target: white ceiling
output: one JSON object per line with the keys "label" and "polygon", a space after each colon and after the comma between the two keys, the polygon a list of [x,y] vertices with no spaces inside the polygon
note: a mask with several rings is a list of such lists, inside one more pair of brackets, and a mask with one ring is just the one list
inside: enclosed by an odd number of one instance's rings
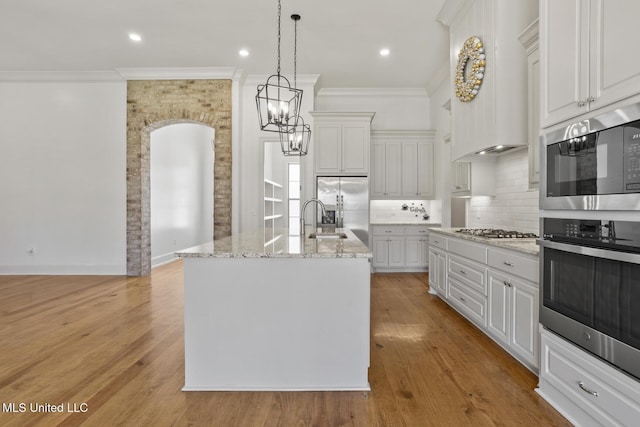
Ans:
{"label": "white ceiling", "polygon": [[[3,0],[0,4],[0,71],[63,71],[112,70],[118,68],[179,67],[236,67],[248,74],[272,74],[276,72],[277,32],[277,0],[101,0]],[[294,12],[303,16],[298,25],[298,74],[320,74],[319,86],[326,88],[425,88],[448,59],[448,30],[434,19],[445,0],[282,0],[282,73],[288,76],[293,73],[293,22],[289,16]],[[128,32],[138,32],[144,40],[136,45],[128,39]],[[247,48],[251,52],[248,58],[238,56],[239,48]],[[392,51],[388,57],[381,57],[378,52],[384,46]]]}

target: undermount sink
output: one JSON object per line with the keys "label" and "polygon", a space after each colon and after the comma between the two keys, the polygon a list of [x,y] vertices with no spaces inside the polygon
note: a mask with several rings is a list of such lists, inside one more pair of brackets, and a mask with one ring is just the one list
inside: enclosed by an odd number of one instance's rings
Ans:
{"label": "undermount sink", "polygon": [[316,233],[314,232],[309,234],[309,238],[314,239],[321,239],[325,238],[336,239],[343,239],[347,238],[347,234],[340,232],[330,232]]}

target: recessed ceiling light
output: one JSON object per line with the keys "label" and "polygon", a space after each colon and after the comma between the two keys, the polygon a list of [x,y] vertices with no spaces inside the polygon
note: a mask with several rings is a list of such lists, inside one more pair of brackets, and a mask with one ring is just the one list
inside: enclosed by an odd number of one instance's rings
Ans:
{"label": "recessed ceiling light", "polygon": [[140,35],[136,33],[129,33],[129,39],[136,42],[140,42],[142,39]]}
{"label": "recessed ceiling light", "polygon": [[245,57],[249,56],[249,51],[246,49],[240,49],[238,53],[239,53],[240,56]]}
{"label": "recessed ceiling light", "polygon": [[388,56],[390,54],[390,50],[388,48],[384,48],[382,49],[381,49],[379,53],[380,53],[381,56]]}

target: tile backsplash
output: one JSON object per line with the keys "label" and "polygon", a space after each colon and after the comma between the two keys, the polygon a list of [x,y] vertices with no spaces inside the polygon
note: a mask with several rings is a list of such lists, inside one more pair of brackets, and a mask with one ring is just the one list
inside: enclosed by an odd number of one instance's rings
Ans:
{"label": "tile backsplash", "polygon": [[528,153],[526,149],[517,152],[500,156],[496,161],[496,190],[495,197],[471,197],[469,204],[468,227],[477,228],[494,228],[513,229],[524,232],[539,233],[539,190],[529,190],[528,173]]}
{"label": "tile backsplash", "polygon": [[[408,221],[425,222],[422,218],[422,212],[417,212],[411,211],[411,207],[419,208],[424,207],[426,213],[430,216],[428,222],[433,223],[441,223],[442,217],[441,201],[437,200],[371,200],[370,205],[370,218],[372,222],[379,222],[387,220],[395,222],[400,221]],[[407,210],[402,209],[403,203],[408,206]]]}

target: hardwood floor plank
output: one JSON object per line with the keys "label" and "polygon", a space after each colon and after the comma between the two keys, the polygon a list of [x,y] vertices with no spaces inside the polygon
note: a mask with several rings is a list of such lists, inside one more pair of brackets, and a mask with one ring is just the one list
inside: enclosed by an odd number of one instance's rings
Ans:
{"label": "hardwood floor plank", "polygon": [[562,426],[570,424],[533,392],[538,380],[535,376],[438,298],[427,293],[427,273],[372,274],[370,393],[356,392],[181,392],[184,381],[184,355],[182,262],[178,261],[154,269],[150,276],[135,278],[116,276],[0,276],[0,403],[25,403],[86,405],[87,412],[72,412],[0,413],[0,426],[98,426],[113,425],[136,426],[349,426],[400,427],[462,425],[485,426],[517,425]]}

